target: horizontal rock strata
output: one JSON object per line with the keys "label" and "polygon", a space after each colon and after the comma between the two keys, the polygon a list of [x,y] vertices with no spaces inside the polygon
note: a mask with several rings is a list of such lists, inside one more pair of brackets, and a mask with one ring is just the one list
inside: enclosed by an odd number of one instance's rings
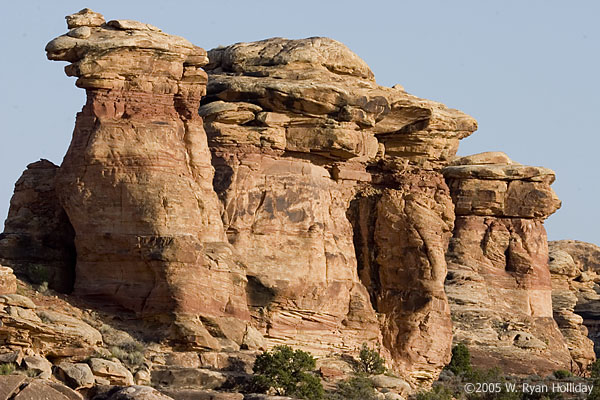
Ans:
{"label": "horizontal rock strata", "polygon": [[209,51],[207,94],[200,109],[216,168],[215,187],[224,206],[223,218],[229,241],[245,258],[249,280],[249,303],[253,317],[271,343],[293,343],[316,350],[359,348],[361,342],[379,342],[397,369],[415,382],[433,380],[449,356],[451,331],[448,304],[442,287],[446,271],[444,256],[453,223],[452,203],[442,176],[431,169],[442,164],[454,155],[459,140],[476,130],[476,122],[461,112],[410,95],[400,88],[387,88],[377,85],[368,66],[339,42],[324,38],[289,40],[276,38],[253,43],[241,43]]}
{"label": "horizontal rock strata", "polygon": [[[213,170],[201,119],[197,112],[201,97],[205,94],[206,73],[200,68],[208,62],[205,51],[180,37],[165,34],[155,27],[128,20],[103,21],[101,16],[89,10],[83,10],[68,21],[79,21],[68,33],[51,41],[46,47],[48,59],[68,61],[67,74],[78,77],[76,84],[87,91],[87,103],[78,115],[72,141],[57,175],[57,192],[76,234],[77,260],[75,294],[106,303],[115,303],[157,322],[169,321],[175,316],[176,337],[200,347],[218,347],[220,342],[206,330],[207,323],[218,327],[230,318],[239,319],[235,335],[243,336],[249,316],[245,296],[246,279],[243,270],[232,258],[220,218],[220,204],[212,188]],[[231,338],[221,335],[226,343],[232,342]]]}
{"label": "horizontal rock strata", "polygon": [[594,355],[600,354],[600,248],[594,244],[571,240],[549,241],[550,257],[550,270],[552,274],[552,293],[555,318],[567,340],[574,358],[581,359],[580,364],[589,363],[595,359]]}
{"label": "horizontal rock strata", "polygon": [[[468,344],[476,366],[498,366],[506,372],[547,374],[557,369],[584,370],[595,358],[587,336],[600,337],[596,305],[597,249],[574,241],[552,245],[551,266],[543,221],[561,206],[551,187],[555,173],[546,168],[521,165],[496,152],[456,158],[458,141],[477,130],[476,120],[461,112],[409,94],[400,86],[378,86],[368,65],[339,41],[318,37],[296,40],[277,38],[205,50],[148,24],[127,20],[105,21],[102,15],[86,9],[67,17],[69,31],[46,45],[48,59],[68,62],[65,70],[87,94],[87,102],[77,116],[72,142],[60,167],[44,160],[29,165],[17,183],[0,246],[0,272],[0,347],[26,349],[57,359],[56,370],[66,381],[83,372],[90,379],[73,384],[86,391],[92,384],[152,382],[168,387],[173,381],[207,380],[220,387],[228,378],[200,366],[232,364],[229,354],[287,344],[321,355],[355,354],[363,343],[379,347],[389,366],[414,387],[432,382],[449,359],[452,341]],[[84,298],[93,303],[134,313],[151,338],[182,353],[154,357],[156,362],[131,371],[90,351],[103,345],[96,329],[72,317],[39,309],[16,294],[16,275]],[[85,349],[86,362],[73,358],[74,349]],[[45,364],[33,358],[28,362],[42,370]]]}
{"label": "horizontal rock strata", "polygon": [[489,367],[498,366],[505,372],[546,374],[558,369],[570,369],[572,360],[565,341],[553,318],[551,278],[548,268],[548,247],[543,220],[560,207],[560,202],[550,187],[554,179],[553,171],[544,168],[524,166],[510,161],[504,154],[488,153],[459,159],[443,170],[455,205],[456,221],[447,256],[449,273],[446,282],[446,291],[449,297],[454,325],[454,340],[469,345],[475,365]]}

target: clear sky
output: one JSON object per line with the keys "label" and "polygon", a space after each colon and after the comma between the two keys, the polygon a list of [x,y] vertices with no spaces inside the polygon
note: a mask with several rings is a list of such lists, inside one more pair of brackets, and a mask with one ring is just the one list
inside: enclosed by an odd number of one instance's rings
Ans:
{"label": "clear sky", "polygon": [[479,121],[479,131],[461,142],[459,154],[464,155],[485,151],[503,151],[519,163],[549,167],[558,174],[554,187],[564,206],[545,223],[550,239],[576,239],[600,244],[600,208],[597,204],[600,192],[596,173],[600,141],[596,119],[600,114],[600,1],[432,1],[324,1],[169,1],[165,0],[13,1],[4,0],[1,7],[0,24],[2,51],[0,66],[0,120],[2,144],[0,148],[0,221],[5,219],[14,184],[28,163],[44,158],[60,164],[70,141],[76,113],[83,105],[85,95],[63,71],[64,63],[46,61],[44,46],[51,39],[67,31],[64,16],[87,6],[111,19],[134,19],[155,25],[168,33],[180,35],[206,49],[242,41],[253,41],[276,36],[291,38],[326,36],[343,42],[370,65],[379,84],[389,86],[400,83],[413,95],[439,101],[474,116]]}

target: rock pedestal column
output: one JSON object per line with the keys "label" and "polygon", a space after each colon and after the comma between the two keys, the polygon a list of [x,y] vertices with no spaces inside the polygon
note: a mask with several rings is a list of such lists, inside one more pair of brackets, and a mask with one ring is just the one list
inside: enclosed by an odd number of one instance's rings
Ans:
{"label": "rock pedestal column", "polygon": [[[220,204],[212,188],[213,170],[202,122],[197,111],[206,86],[207,74],[200,68],[208,62],[205,51],[180,37],[169,35],[150,25],[128,20],[105,21],[101,15],[86,9],[67,18],[70,31],[47,44],[48,59],[71,62],[65,69],[68,76],[78,76],[76,84],[87,91],[87,102],[77,117],[73,138],[57,177],[57,192],[76,233],[77,259],[75,293],[88,298],[118,304],[149,319],[165,322],[174,318],[191,341],[197,336],[200,347],[216,347],[215,340],[205,333],[202,318],[234,318],[243,323],[249,319],[245,298],[245,273],[231,258],[231,250],[226,241],[220,215]],[[210,326],[221,326],[213,321]]]}

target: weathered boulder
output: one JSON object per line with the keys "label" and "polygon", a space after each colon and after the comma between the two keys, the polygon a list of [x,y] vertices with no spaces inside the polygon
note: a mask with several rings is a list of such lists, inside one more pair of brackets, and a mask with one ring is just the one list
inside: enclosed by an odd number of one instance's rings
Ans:
{"label": "weathered boulder", "polygon": [[117,387],[105,393],[94,396],[94,400],[173,400],[173,398],[166,395],[153,388],[147,386],[143,386],[135,385],[137,386],[121,387]]}
{"label": "weathered boulder", "polygon": [[16,183],[3,233],[0,236],[0,263],[14,269],[15,274],[38,284],[45,282],[52,288],[64,292],[69,292],[73,289],[75,264],[74,231],[59,201],[55,188],[55,181],[58,167],[46,159],[30,164]]}
{"label": "weathered boulder", "polygon": [[475,365],[481,367],[499,366],[504,372],[525,374],[536,373],[543,375],[558,369],[570,369],[572,360],[566,341],[553,318],[552,289],[548,264],[548,246],[543,221],[560,206],[560,202],[550,187],[555,173],[545,168],[524,166],[510,161],[497,153],[460,158],[453,165],[443,169],[455,206],[456,218],[454,231],[447,254],[448,270],[446,289],[450,302],[454,324],[454,342],[464,342],[469,348]]}
{"label": "weathered boulder", "polygon": [[88,364],[82,363],[77,363],[63,362],[56,366],[56,373],[59,379],[73,389],[91,388],[95,382],[94,376]]}
{"label": "weathered boulder", "polygon": [[27,356],[23,358],[23,366],[27,369],[28,373],[33,375],[41,379],[49,379],[52,374],[52,363],[45,358],[40,356],[32,355],[34,356]]}
{"label": "weathered boulder", "polygon": [[171,389],[184,388],[191,388],[214,389],[220,388],[226,381],[226,376],[220,372],[202,368],[192,368],[170,366],[166,367],[157,367],[152,372],[152,383],[156,386],[166,387]]}
{"label": "weathered boulder", "polygon": [[0,264],[0,295],[13,294],[17,291],[17,280],[11,268],[2,266]]}
{"label": "weathered boulder", "polygon": [[7,400],[12,399],[17,400],[37,400],[41,399],[48,400],[83,400],[83,397],[78,393],[61,384],[44,380],[32,379],[26,377],[22,375],[8,375],[6,376],[0,376],[0,400]]}
{"label": "weathered boulder", "polygon": [[109,360],[98,358],[91,358],[88,363],[94,376],[102,378],[108,381],[113,385],[121,385],[125,386],[134,384],[133,374],[117,360]]}
{"label": "weathered boulder", "polygon": [[[246,279],[243,269],[232,258],[220,217],[220,204],[212,188],[213,170],[201,119],[197,112],[201,97],[205,94],[206,74],[201,67],[208,62],[205,51],[180,37],[169,35],[152,26],[129,20],[118,20],[98,25],[103,16],[88,10],[66,18],[75,29],[89,28],[85,35],[72,31],[51,41],[46,47],[48,59],[68,61],[67,75],[78,77],[76,84],[87,91],[87,102],[77,117],[73,138],[56,178],[56,191],[76,233],[77,256],[75,293],[88,299],[117,304],[134,311],[150,321],[171,322],[175,331],[162,333],[192,346],[213,348],[220,346],[198,316],[205,316],[217,320],[231,316],[243,322],[249,320],[245,293]],[[245,331],[244,322],[239,329]]]}

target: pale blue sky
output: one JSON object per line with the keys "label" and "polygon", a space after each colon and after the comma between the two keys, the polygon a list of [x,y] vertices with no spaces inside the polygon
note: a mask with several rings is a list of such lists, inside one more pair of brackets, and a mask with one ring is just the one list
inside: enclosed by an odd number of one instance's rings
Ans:
{"label": "pale blue sky", "polygon": [[460,155],[500,149],[520,163],[545,166],[557,171],[557,180],[554,187],[564,206],[546,222],[550,239],[577,239],[600,244],[600,235],[596,226],[600,221],[600,209],[596,200],[600,195],[596,173],[600,140],[596,123],[600,108],[600,2],[594,1],[312,1],[119,1],[103,0],[77,1],[57,0],[52,1],[2,1],[1,13],[2,59],[0,63],[0,112],[2,135],[0,151],[0,221],[5,219],[14,183],[28,163],[45,157],[59,165],[69,144],[76,114],[84,104],[84,92],[74,87],[74,79],[66,77],[63,71],[64,63],[46,61],[43,49],[48,40],[66,32],[65,16],[87,6],[105,15],[106,19],[134,19],[156,25],[169,34],[177,34],[206,49],[242,41],[252,41],[277,36],[292,38],[327,36],[343,42],[370,65],[379,84],[390,86],[400,82],[409,92],[421,97],[437,100],[474,116],[479,122],[479,131],[461,142]]}

